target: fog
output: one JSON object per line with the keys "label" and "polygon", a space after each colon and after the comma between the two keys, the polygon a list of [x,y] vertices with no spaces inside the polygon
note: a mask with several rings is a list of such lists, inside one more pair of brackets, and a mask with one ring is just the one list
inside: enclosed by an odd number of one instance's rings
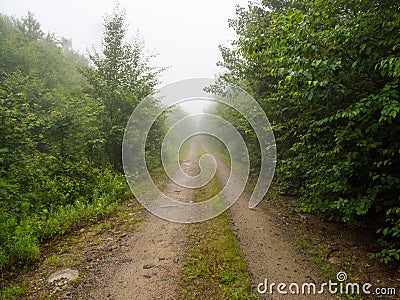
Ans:
{"label": "fog", "polygon": [[[217,68],[216,63],[221,59],[218,47],[221,44],[227,45],[229,40],[235,37],[234,31],[228,27],[228,18],[235,18],[235,5],[246,6],[248,0],[223,0],[183,1],[178,0],[160,1],[144,1],[120,0],[119,4],[120,8],[126,9],[127,21],[129,28],[128,36],[132,38],[138,34],[145,41],[146,49],[151,53],[160,53],[153,61],[154,66],[171,67],[161,76],[162,84],[166,84],[187,78],[202,77],[212,78],[222,70]],[[26,0],[3,0],[0,6],[1,13],[20,17],[31,11],[40,22],[44,31],[49,31],[72,40],[74,49],[85,53],[93,47],[99,48],[102,36],[102,23],[104,14],[112,12],[116,5],[117,1],[83,1],[79,0],[63,1],[39,0],[34,1]]]}

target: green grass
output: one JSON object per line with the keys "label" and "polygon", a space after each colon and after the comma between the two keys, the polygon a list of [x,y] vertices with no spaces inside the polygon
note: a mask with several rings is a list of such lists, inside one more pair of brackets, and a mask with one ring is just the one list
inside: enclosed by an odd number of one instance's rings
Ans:
{"label": "green grass", "polygon": [[[181,277],[181,299],[257,299],[256,296],[251,294],[250,276],[242,253],[238,244],[236,235],[231,226],[228,214],[225,212],[217,217],[205,222],[194,224],[189,235],[189,250],[186,258],[183,263],[184,267]],[[220,189],[215,176],[207,186],[197,189],[195,195],[195,201],[198,202],[208,199],[219,193]],[[205,152],[199,149],[198,153],[201,155]]]}
{"label": "green grass", "polygon": [[135,228],[142,219],[136,214],[142,207],[131,199],[121,202],[105,215],[101,219],[97,219],[96,222],[82,223],[84,231],[76,230],[69,232],[62,236],[57,236],[52,239],[47,241],[47,244],[41,247],[41,261],[43,262],[39,267],[33,266],[17,273],[11,274],[5,278],[0,282],[2,286],[0,289],[0,299],[19,299],[32,289],[32,285],[41,284],[38,282],[30,282],[30,272],[35,267],[42,277],[46,277],[53,268],[73,268],[81,265],[86,262],[82,259],[86,256],[81,253],[84,251],[85,245],[81,238],[82,233],[92,238],[92,245],[100,244],[105,241],[101,234],[106,231],[114,229],[118,232],[122,230],[130,230]]}
{"label": "green grass", "polygon": [[58,255],[54,254],[46,259],[45,261],[48,265],[59,268],[60,267],[66,267],[71,268],[80,264],[79,256],[78,258],[75,254],[63,255]]}
{"label": "green grass", "polygon": [[22,296],[26,294],[27,290],[27,289],[24,285],[20,285],[16,284],[9,287],[7,287],[1,290],[0,295],[0,299],[3,300],[10,300],[17,299]]}

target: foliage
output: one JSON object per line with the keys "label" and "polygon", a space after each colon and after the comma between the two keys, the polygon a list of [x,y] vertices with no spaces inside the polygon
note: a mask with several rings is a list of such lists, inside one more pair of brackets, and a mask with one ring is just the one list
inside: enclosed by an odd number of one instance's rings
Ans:
{"label": "foliage", "polygon": [[[57,235],[62,235],[78,227],[94,221],[115,209],[118,201],[125,199],[129,194],[123,175],[115,170],[109,163],[117,164],[117,160],[109,160],[105,149],[113,143],[113,133],[118,132],[114,139],[120,139],[124,124],[140,98],[152,90],[157,81],[156,77],[158,73],[148,66],[148,60],[142,56],[142,46],[137,44],[108,49],[106,60],[94,55],[94,66],[89,66],[86,58],[73,50],[70,41],[43,33],[39,22],[29,13],[25,18],[17,19],[0,14],[0,247],[0,269],[2,276],[15,272],[38,261],[40,257],[40,249],[43,242]],[[109,65],[111,69],[98,67],[108,63],[110,57],[119,61]],[[118,35],[111,21],[105,29]],[[87,80],[77,69],[86,69]],[[118,70],[126,63],[128,67],[121,74]],[[110,113],[114,113],[115,119],[106,119]],[[123,21],[116,14],[113,20]],[[87,74],[99,76],[96,80]],[[105,79],[116,74],[112,80]],[[160,129],[164,120],[160,120]]]}
{"label": "foliage", "polygon": [[[30,107],[23,95],[18,96],[8,95],[1,89],[2,94],[0,107],[1,125],[1,149],[0,159],[1,163],[0,182],[2,200],[0,204],[1,226],[0,245],[0,269],[7,267],[30,263],[39,258],[39,242],[56,234],[63,234],[84,221],[96,218],[107,211],[110,204],[121,197],[126,189],[122,176],[114,174],[106,169],[94,168],[93,164],[83,157],[75,157],[71,155],[75,150],[72,144],[70,151],[64,150],[64,156],[59,152],[49,148],[47,153],[38,151],[39,145],[50,145],[43,134],[36,135],[35,131],[41,127],[45,130],[57,125],[50,115],[47,119],[49,126],[42,126],[43,120],[37,114],[43,113],[37,106]],[[74,138],[80,138],[78,133]],[[58,138],[52,141],[58,142]]]}
{"label": "foliage", "polygon": [[82,85],[82,75],[79,74],[77,67],[86,64],[86,59],[72,50],[71,41],[64,38],[59,38],[52,34],[44,34],[40,27],[40,23],[34,19],[33,13],[27,13],[29,14],[21,19],[17,19],[0,14],[0,77],[7,73],[12,73],[19,72],[41,81],[43,88],[50,89],[60,86],[67,87],[73,89],[77,88]]}
{"label": "foliage", "polygon": [[[104,25],[105,30],[102,45],[102,53],[94,51],[88,55],[94,67],[87,66],[81,69],[82,72],[88,81],[91,87],[90,91],[95,99],[104,107],[101,132],[105,142],[105,153],[107,157],[107,161],[113,165],[116,169],[122,169],[121,154],[122,139],[124,130],[131,114],[140,101],[153,92],[155,87],[158,83],[157,77],[163,69],[150,66],[150,61],[155,55],[146,56],[144,52],[144,43],[137,38],[131,43],[125,42],[126,36],[125,13],[117,8],[112,14],[105,18]],[[158,125],[159,129],[162,123]]]}
{"label": "foliage", "polygon": [[400,23],[399,4],[394,1],[377,2],[372,0],[351,2],[339,0],[285,1],[266,1],[259,4],[250,4],[247,9],[241,8],[237,10],[238,19],[230,21],[230,26],[234,28],[238,35],[231,48],[221,47],[223,59],[221,65],[230,71],[220,79],[238,84],[254,96],[266,112],[277,136],[278,156],[277,180],[282,192],[298,194],[301,200],[301,207],[306,211],[318,213],[321,217],[381,229],[383,250],[381,256],[383,261],[398,260],[400,246],[398,236],[400,200],[399,196],[400,176],[399,111],[400,41],[399,37]]}

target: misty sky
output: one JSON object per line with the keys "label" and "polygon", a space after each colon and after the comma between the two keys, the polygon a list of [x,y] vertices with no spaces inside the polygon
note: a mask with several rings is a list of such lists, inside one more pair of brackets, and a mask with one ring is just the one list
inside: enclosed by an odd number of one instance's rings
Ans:
{"label": "misty sky", "polygon": [[[129,32],[128,36],[133,37],[137,32],[144,39],[147,51],[159,53],[153,64],[159,66],[171,66],[161,78],[163,84],[194,77],[207,77],[212,78],[219,72],[215,62],[220,60],[218,44],[226,44],[235,37],[234,31],[228,27],[228,18],[235,18],[235,5],[247,6],[248,0],[203,0],[199,1],[169,0],[164,1],[144,0],[119,0],[120,7],[126,9]],[[99,48],[103,30],[102,23],[104,14],[112,12],[117,1],[72,0],[68,1],[40,0],[1,0],[0,12],[18,17],[26,14],[28,10],[33,12],[42,25],[42,29],[46,32],[55,32],[57,35],[72,39],[74,49],[84,53],[93,46]]]}

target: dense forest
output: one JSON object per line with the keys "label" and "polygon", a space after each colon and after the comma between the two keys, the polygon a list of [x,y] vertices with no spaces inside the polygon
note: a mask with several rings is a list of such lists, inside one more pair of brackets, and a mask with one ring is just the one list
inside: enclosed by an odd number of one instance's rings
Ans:
{"label": "dense forest", "polygon": [[[275,184],[281,193],[297,195],[299,210],[316,214],[323,219],[370,228],[378,233],[382,251],[373,255],[385,263],[400,259],[400,117],[400,85],[400,6],[398,1],[355,1],[329,0],[297,1],[265,0],[245,8],[237,8],[237,18],[229,23],[238,35],[229,47],[220,46],[223,61],[218,64],[228,70],[217,80],[236,84],[251,94],[263,108],[273,127],[277,141],[278,157]],[[0,14],[0,269],[6,273],[34,263],[40,259],[40,245],[45,241],[103,217],[117,206],[119,201],[131,196],[122,172],[121,147],[125,126],[133,110],[142,99],[157,88],[159,75],[164,69],[151,66],[151,57],[145,54],[143,42],[138,38],[129,44],[126,40],[125,14],[118,9],[104,19],[104,34],[101,50],[82,55],[73,50],[70,41],[42,31],[40,24],[31,13],[19,19]],[[217,111],[239,129],[247,143],[252,161],[252,171],[256,173],[259,160],[257,139],[248,124],[236,114],[219,107]],[[158,145],[165,131],[164,122],[159,121],[153,129],[148,148],[149,165],[155,167],[159,164]]]}
{"label": "dense forest", "polygon": [[139,101],[153,90],[158,82],[157,76],[163,70],[149,65],[150,56],[144,55],[144,44],[139,38],[130,43],[126,42],[126,29],[124,12],[117,9],[104,19],[104,34],[101,52],[91,51],[87,57],[74,51],[70,41],[42,31],[40,24],[31,13],[20,19],[0,14],[0,196],[0,267],[1,271],[16,270],[39,260],[41,243],[57,235],[62,235],[83,224],[95,221],[113,210],[119,201],[130,196],[122,173],[121,148],[123,132],[130,115]]}
{"label": "dense forest", "polygon": [[[382,252],[374,254],[386,263],[400,258],[400,120],[399,116],[400,106],[400,6],[398,1],[340,1],[297,1],[265,0],[258,4],[250,4],[248,8],[237,8],[237,19],[230,21],[230,26],[237,32],[237,37],[229,47],[220,46],[223,61],[219,64],[228,70],[219,80],[236,84],[250,93],[264,109],[273,127],[277,143],[278,158],[275,182],[282,193],[299,196],[298,205],[302,211],[315,213],[324,219],[369,228],[379,234]],[[252,153],[257,153],[256,138],[243,119],[220,108],[221,113],[240,129]],[[258,161],[253,154],[253,165],[257,166]]]}

